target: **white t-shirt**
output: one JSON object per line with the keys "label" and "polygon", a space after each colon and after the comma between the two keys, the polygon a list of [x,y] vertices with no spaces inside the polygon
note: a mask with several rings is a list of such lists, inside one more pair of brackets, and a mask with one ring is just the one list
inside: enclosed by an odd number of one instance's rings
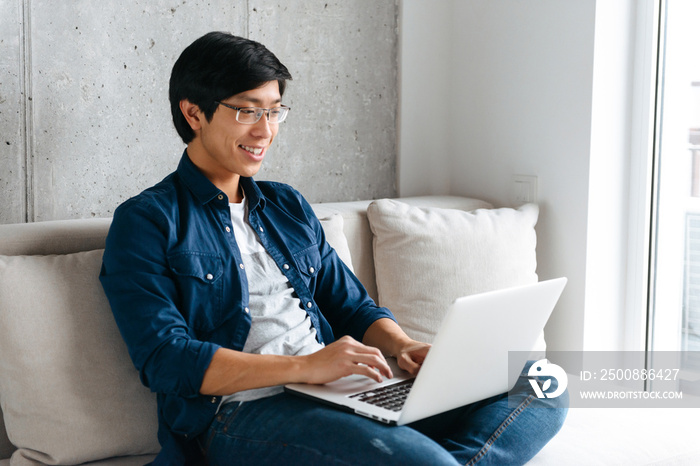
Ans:
{"label": "white t-shirt", "polygon": [[[249,309],[252,321],[252,325],[242,352],[257,354],[302,355],[310,354],[317,351],[324,346],[316,340],[316,331],[290,283],[260,242],[256,233],[247,222],[247,202],[245,198],[240,204],[229,204],[235,238],[241,253],[249,288]],[[239,392],[223,398],[222,404],[229,401],[248,401],[274,395],[283,391],[283,387],[277,386]]]}

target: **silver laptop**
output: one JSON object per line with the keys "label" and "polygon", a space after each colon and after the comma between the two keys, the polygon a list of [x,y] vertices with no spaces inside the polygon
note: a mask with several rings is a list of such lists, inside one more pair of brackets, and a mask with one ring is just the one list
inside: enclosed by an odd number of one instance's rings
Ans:
{"label": "silver laptop", "polygon": [[[387,359],[395,377],[379,383],[364,376],[354,375],[323,385],[289,384],[284,387],[287,392],[309,398],[392,425],[403,425],[508,391],[513,387],[525,363],[565,286],[567,278],[560,278],[527,285],[458,298],[449,309],[418,375],[414,378],[400,369],[393,358]],[[511,355],[521,360],[509,362],[509,351],[517,351]]]}

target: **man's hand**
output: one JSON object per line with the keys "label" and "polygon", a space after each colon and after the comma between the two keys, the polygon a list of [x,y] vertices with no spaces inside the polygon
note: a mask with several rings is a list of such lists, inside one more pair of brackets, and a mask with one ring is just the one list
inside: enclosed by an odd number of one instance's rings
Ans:
{"label": "man's hand", "polygon": [[324,384],[354,374],[364,375],[378,382],[382,382],[382,376],[390,378],[393,376],[387,362],[379,349],[365,345],[348,336],[345,336],[312,354],[303,356],[287,356],[250,354],[223,348],[217,350],[204,376],[200,392],[207,395],[226,395],[249,389],[294,383]]}
{"label": "man's hand", "polygon": [[414,341],[398,351],[398,354],[395,355],[398,364],[400,368],[408,372],[413,376],[417,375],[431,346],[430,344]]}
{"label": "man's hand", "polygon": [[400,368],[415,376],[418,372],[430,348],[429,344],[416,341],[408,337],[398,324],[392,320],[387,318],[383,318],[376,321],[369,327],[364,336],[363,343],[378,348],[385,354],[390,355],[396,358]]}
{"label": "man's hand", "polygon": [[378,382],[382,382],[382,376],[389,378],[394,377],[384,357],[379,349],[365,345],[348,336],[345,336],[322,349],[312,354],[302,357],[304,361],[302,365],[302,377],[305,383],[320,384],[328,383],[349,375],[356,374],[364,375]]}

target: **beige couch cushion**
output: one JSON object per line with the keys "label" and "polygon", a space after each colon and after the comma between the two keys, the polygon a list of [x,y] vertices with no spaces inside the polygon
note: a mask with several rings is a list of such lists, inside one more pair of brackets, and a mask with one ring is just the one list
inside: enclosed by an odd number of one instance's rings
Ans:
{"label": "beige couch cushion", "polygon": [[372,243],[372,234],[366,216],[366,210],[370,201],[356,201],[352,202],[317,204],[312,206],[318,218],[328,218],[333,215],[340,215],[343,219],[343,229],[347,242],[352,261],[354,272],[372,298],[376,300],[376,287],[373,258],[371,251]]}
{"label": "beige couch cushion", "polygon": [[155,396],[142,386],[115,323],[98,279],[101,263],[102,249],[65,255],[39,256],[0,256],[0,400],[9,439],[20,449],[13,454],[13,464],[31,464],[35,461],[48,464],[73,464],[117,456],[156,453],[160,450],[156,439],[157,426]]}
{"label": "beige couch cushion", "polygon": [[[537,282],[535,249],[536,243],[535,225],[538,217],[538,206],[527,205],[517,209],[481,209],[471,212],[458,210],[427,207],[415,207],[393,200],[378,200],[368,207],[368,217],[374,236],[374,251],[379,303],[391,309],[406,332],[414,339],[431,342],[450,303],[458,297],[491,290]],[[542,337],[536,349],[543,350],[544,341]]]}
{"label": "beige couch cushion", "polygon": [[320,219],[321,224],[328,243],[335,250],[337,254],[350,270],[353,271],[352,260],[347,240],[343,230],[344,222],[342,215],[338,214],[333,214],[328,217]]}

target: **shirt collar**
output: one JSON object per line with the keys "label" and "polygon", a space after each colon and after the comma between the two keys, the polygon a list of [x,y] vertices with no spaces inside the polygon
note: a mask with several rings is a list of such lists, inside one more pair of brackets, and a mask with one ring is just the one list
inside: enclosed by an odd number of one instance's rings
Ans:
{"label": "shirt collar", "polygon": [[264,196],[255,182],[252,177],[241,177],[240,183],[245,193],[246,198],[248,203],[248,212],[252,211],[258,207],[258,204],[262,210],[265,205],[265,200]]}
{"label": "shirt collar", "polygon": [[[215,199],[223,192],[212,183],[199,169],[190,159],[186,150],[185,150],[176,171],[179,177],[201,204],[206,204]],[[243,189],[248,200],[248,209],[251,211],[259,206],[264,209],[265,200],[263,195],[259,188],[253,179],[248,177],[241,177],[240,182]]]}

